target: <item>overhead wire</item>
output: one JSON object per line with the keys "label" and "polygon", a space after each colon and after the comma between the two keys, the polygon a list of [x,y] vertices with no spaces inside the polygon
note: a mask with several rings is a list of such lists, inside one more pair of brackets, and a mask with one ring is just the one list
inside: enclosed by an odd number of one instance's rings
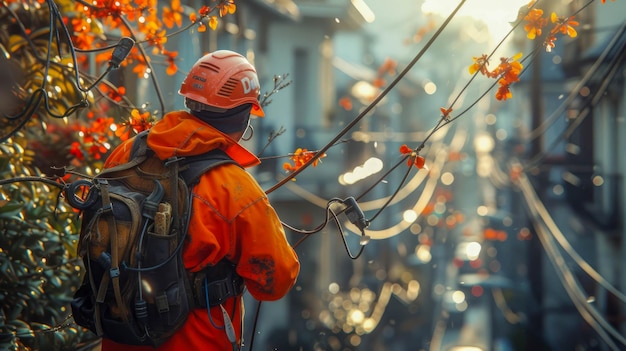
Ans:
{"label": "overhead wire", "polygon": [[[275,185],[266,191],[267,195],[279,187],[285,184],[297,174],[307,167],[312,164],[331,147],[333,146],[373,108],[408,72],[417,62],[422,56],[428,47],[430,47],[435,40],[462,6],[465,0],[462,0],[448,17],[429,41],[418,53],[413,59],[388,87],[354,119],[331,141],[324,147],[316,152],[315,155],[300,167],[281,180]],[[383,206],[378,206],[378,211],[374,217],[377,217],[396,197],[401,190],[412,168],[413,167],[409,167],[400,184],[391,196],[385,197]],[[381,180],[402,164],[408,159],[409,155],[405,155],[389,170],[380,178]],[[355,198],[359,200],[381,182],[379,181]],[[297,231],[296,228],[289,226],[290,229]],[[431,131],[430,136],[434,135],[435,131]]]}
{"label": "overhead wire", "polygon": [[[626,40],[624,40],[619,47],[615,48],[616,52],[614,56],[607,65],[606,71],[603,74],[599,85],[592,95],[590,99],[587,99],[583,106],[582,105],[577,114],[572,120],[567,128],[561,132],[557,138],[553,141],[551,145],[540,153],[536,155],[523,165],[526,168],[535,167],[547,157],[549,151],[554,150],[558,144],[568,139],[573,133],[589,115],[591,111],[599,102],[604,96],[610,84],[616,77],[616,73],[622,63],[626,58]],[[620,32],[622,36],[626,27],[625,24]],[[617,45],[618,43],[613,44]]]}
{"label": "overhead wire", "polygon": [[[408,183],[403,180],[392,195],[382,197],[378,199],[363,201],[359,201],[368,193],[381,183],[396,169],[401,165],[405,165],[409,156],[405,155],[388,170],[374,181],[372,185],[355,197],[361,208],[365,211],[377,210],[378,213],[382,213],[385,208],[404,200],[409,196],[426,180],[430,173],[428,172],[416,172]],[[444,146],[443,139],[447,136],[447,132],[443,133],[433,133],[431,138],[434,142],[424,157],[430,160],[435,160],[433,168],[441,168],[446,159],[437,157],[438,153]],[[326,200],[292,182],[286,183],[288,189],[318,207],[322,208],[326,207]],[[449,152],[454,152],[461,149],[467,139],[467,133],[461,129],[457,129],[448,146]],[[379,239],[391,237],[397,235],[405,229],[399,229],[398,225],[377,231],[377,233],[383,232],[387,233],[382,237],[375,236],[371,239]],[[413,205],[422,210],[416,210],[419,214],[429,201],[434,192],[422,192],[417,202],[423,205]],[[457,94],[457,100],[465,96],[462,91]],[[356,232],[354,227],[347,224],[350,230]],[[431,194],[425,198],[421,195]],[[409,167],[407,174],[413,168]],[[375,218],[369,218],[371,222]],[[369,234],[371,229],[367,229]],[[390,229],[393,233],[389,234]]]}
{"label": "overhead wire", "polygon": [[[339,133],[310,159],[300,167],[265,191],[267,195],[269,194],[282,186],[315,162],[331,147],[345,135],[350,130],[356,125],[390,92],[421,58],[443,31],[461,8],[467,0],[461,0],[459,3],[425,45],[411,61],[393,81],[356,117],[347,125]],[[261,301],[258,301],[254,324],[256,324],[260,309]],[[250,344],[251,351],[254,343],[254,336],[255,332],[253,330],[252,338]]]}
{"label": "overhead wire", "polygon": [[349,123],[329,142],[322,148],[310,159],[307,162],[274,185],[265,191],[268,194],[274,191],[295,177],[319,159],[333,145],[338,141],[350,130],[356,125],[386,96],[413,67],[421,58],[443,31],[461,8],[467,0],[461,0],[455,8],[424,46],[418,53],[391,83],[358,115]]}
{"label": "overhead wire", "polygon": [[618,30],[598,57],[585,73],[583,76],[570,91],[567,97],[561,103],[538,127],[531,131],[524,139],[527,141],[532,141],[545,133],[547,129],[555,123],[560,115],[565,111],[578,96],[581,89],[587,85],[592,78],[594,78],[597,72],[606,58],[613,49],[614,46],[623,34],[626,29],[626,21]]}
{"label": "overhead wire", "polygon": [[[458,152],[467,141],[468,133],[461,128],[456,130],[447,148],[443,147],[444,133],[436,137],[437,143],[432,144],[425,157],[432,161],[429,171],[417,172],[407,184],[403,181],[395,192],[395,196],[386,196],[378,199],[359,202],[360,206],[365,212],[377,209],[380,214],[380,209],[397,203],[415,192],[418,187],[425,184],[418,197],[411,208],[415,213],[422,213],[432,198],[439,180],[440,170],[445,163],[450,152]],[[364,231],[371,239],[386,239],[399,234],[408,228],[410,223],[401,219],[397,224],[376,230],[369,228]],[[291,181],[286,186],[295,193],[315,205],[322,208],[326,206],[326,200],[306,190]],[[389,171],[373,184],[381,183],[392,170],[399,166],[405,164],[406,156]],[[359,234],[359,229],[350,223],[346,223],[346,228],[355,233]],[[360,198],[369,191],[364,191],[356,200]],[[370,221],[374,220],[373,216]]]}
{"label": "overhead wire", "polygon": [[[619,290],[608,281],[585,260],[580,255],[572,246],[549,213],[545,206],[535,193],[530,193],[530,189],[527,189],[529,195],[527,198],[529,204],[532,204],[538,217],[542,220],[544,224],[548,229],[550,233],[564,250],[581,269],[586,273],[595,281],[610,292],[621,301],[626,304],[626,294],[625,294]],[[531,186],[529,181],[524,176],[522,185],[525,187]]]}
{"label": "overhead wire", "polygon": [[[547,210],[533,188],[525,173],[521,173],[519,179],[518,183],[526,201],[527,208],[533,220],[533,224],[539,235],[539,237],[550,259],[558,273],[558,276],[571,299],[581,315],[607,344],[614,350],[621,350],[610,338],[609,334],[623,345],[626,346],[626,338],[621,335],[619,331],[615,330],[597,310],[587,302],[583,292],[569,268],[565,263],[563,257],[555,247],[551,237],[548,232],[554,236],[553,230],[555,225],[551,220],[547,222],[544,220],[547,215]],[[617,290],[581,259],[579,255],[576,254],[572,256],[577,264],[584,268],[586,272],[599,281],[602,286],[615,293]],[[566,245],[568,253],[572,253],[571,247]],[[555,237],[562,238],[562,234]],[[618,295],[624,296],[618,292]]]}
{"label": "overhead wire", "polygon": [[[423,188],[417,200],[411,209],[417,213],[422,213],[434,195],[439,179],[438,175],[433,172],[429,172]],[[365,233],[373,239],[386,239],[396,235],[407,229],[412,223],[402,220],[394,225],[381,229],[366,229]],[[433,162],[433,169],[437,168],[438,169],[446,162],[448,153],[442,148],[437,154],[437,156]],[[356,229],[349,224],[347,224],[347,228],[353,231]]]}

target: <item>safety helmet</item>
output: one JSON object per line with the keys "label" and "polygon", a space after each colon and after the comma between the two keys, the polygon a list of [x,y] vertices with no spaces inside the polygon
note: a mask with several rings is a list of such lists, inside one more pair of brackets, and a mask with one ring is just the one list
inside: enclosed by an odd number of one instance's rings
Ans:
{"label": "safety helmet", "polygon": [[261,117],[265,114],[259,102],[260,86],[255,68],[241,54],[227,50],[218,50],[202,57],[194,64],[181,86],[179,94],[185,97],[188,105],[192,104],[197,107],[199,103],[203,109],[217,111],[228,110],[246,104],[252,104],[251,114]]}

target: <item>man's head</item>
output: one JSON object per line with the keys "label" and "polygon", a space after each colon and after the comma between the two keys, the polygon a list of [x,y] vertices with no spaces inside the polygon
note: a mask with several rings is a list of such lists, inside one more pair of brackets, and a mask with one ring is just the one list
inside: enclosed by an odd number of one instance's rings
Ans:
{"label": "man's head", "polygon": [[263,118],[264,113],[259,103],[260,87],[255,68],[240,54],[232,51],[224,50],[218,50],[202,57],[194,65],[182,84],[178,93],[185,97],[185,104],[195,116],[200,118],[226,134],[231,134],[245,131],[250,113]]}

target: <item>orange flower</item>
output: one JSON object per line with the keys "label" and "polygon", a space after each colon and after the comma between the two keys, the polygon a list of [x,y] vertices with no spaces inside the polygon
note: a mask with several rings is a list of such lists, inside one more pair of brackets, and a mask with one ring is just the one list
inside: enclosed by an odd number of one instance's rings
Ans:
{"label": "orange flower", "polygon": [[163,22],[168,28],[172,28],[175,25],[181,28],[182,24],[182,17],[183,9],[180,3],[180,0],[171,0],[171,8],[167,6],[163,6],[163,12],[162,16]]}
{"label": "orange flower", "polygon": [[[283,163],[283,167],[287,172],[291,172],[297,170],[313,158],[317,151],[309,151],[305,148],[299,148],[292,154],[291,154],[290,158],[294,165],[288,162]],[[313,167],[316,167],[322,158],[326,157],[326,153],[318,158],[312,163]]]}
{"label": "orange flower", "polygon": [[211,8],[205,5],[201,7],[199,11],[198,11],[201,17],[205,17],[209,15],[209,14],[212,10]]}
{"label": "orange flower", "polygon": [[579,25],[579,22],[575,21],[573,17],[565,18],[558,17],[555,12],[552,12],[551,17],[551,23],[558,23],[552,31],[554,33],[560,32],[565,35],[567,35],[572,38],[577,37],[577,32],[574,27]]}
{"label": "orange flower", "polygon": [[352,100],[348,97],[343,97],[339,100],[339,104],[344,110],[349,111],[353,109]]}
{"label": "orange flower", "polygon": [[172,52],[165,50],[164,49],[163,53],[166,57],[166,62],[168,65],[166,72],[168,75],[172,75],[176,74],[178,70],[175,60],[178,54],[178,52]]}
{"label": "orange flower", "polygon": [[140,113],[138,109],[133,109],[131,112],[131,117],[130,124],[135,132],[139,133],[148,129],[152,126],[152,122],[150,112],[146,111],[147,112]]}
{"label": "orange flower", "polygon": [[235,5],[233,0],[227,0],[222,3],[222,4],[216,6],[219,7],[220,13],[219,12],[220,17],[224,17],[227,14],[234,14],[236,11],[236,5]]}
{"label": "orange flower", "polygon": [[410,155],[407,160],[407,166],[410,167],[415,166],[419,169],[420,169],[424,168],[425,164],[425,158],[417,153],[417,152],[410,148],[405,144],[402,144],[399,150],[401,154],[406,155]]}
{"label": "orange flower", "polygon": [[449,115],[453,110],[452,108],[447,109],[443,107],[440,108],[440,109],[443,118],[448,119]]}
{"label": "orange flower", "polygon": [[133,69],[133,72],[136,73],[139,78],[143,78],[146,73],[148,66],[145,59],[143,55],[139,55],[136,57],[138,62],[136,64]]}
{"label": "orange flower", "polygon": [[75,141],[71,144],[69,151],[71,155],[79,160],[84,160],[85,156],[82,150],[81,151],[81,146],[79,142]]}
{"label": "orange flower", "polygon": [[123,97],[126,93],[126,90],[124,86],[117,87],[117,89],[109,86],[105,84],[100,84],[99,88],[102,92],[104,95],[108,96],[108,98],[116,102],[118,102],[122,101]]}
{"label": "orange flower", "polygon": [[378,69],[378,73],[377,71],[378,76],[381,76],[385,74],[394,75],[395,75],[397,66],[397,62],[395,60],[388,58],[386,58],[383,63]]}
{"label": "orange flower", "polygon": [[557,39],[555,35],[551,34],[546,39],[545,44],[545,48],[546,52],[551,52],[553,48],[554,48],[556,44],[555,43]]}
{"label": "orange flower", "polygon": [[380,88],[386,85],[386,80],[385,79],[381,77],[377,77],[372,81],[372,85],[376,88]]}
{"label": "orange flower", "polygon": [[473,57],[473,59],[474,63],[469,67],[469,73],[473,75],[477,72],[479,72],[484,75],[489,76],[489,72],[487,68],[488,64],[489,64],[488,59],[488,55],[486,54],[481,55],[483,56],[477,57]]}
{"label": "orange flower", "polygon": [[425,164],[425,159],[424,157],[420,155],[416,155],[413,164],[419,169],[420,169],[424,168]]}
{"label": "orange flower", "polygon": [[574,27],[579,25],[579,22],[575,21],[573,17],[563,18],[559,17],[553,12],[550,19],[555,25],[545,40],[544,44],[547,52],[551,52],[555,45],[557,39],[556,34],[560,33],[564,35],[567,35],[573,38],[577,36],[577,32]]}
{"label": "orange flower", "polygon": [[497,67],[497,73],[501,76],[501,80],[504,80],[504,83],[510,84],[514,82],[519,82],[519,75],[521,72],[523,67],[521,63],[516,61],[515,57],[511,59],[502,58],[501,64]]}
{"label": "orange flower", "polygon": [[210,16],[208,25],[212,30],[216,30],[218,23],[217,16]]}
{"label": "orange flower", "polygon": [[404,155],[405,154],[410,154],[414,152],[413,149],[409,148],[406,144],[402,144],[404,145],[401,145],[400,150],[399,148],[400,153]]}
{"label": "orange flower", "polygon": [[495,96],[497,100],[505,100],[512,97],[512,94],[510,90],[510,86],[511,84],[519,81],[519,74],[521,73],[523,66],[520,62],[516,61],[521,57],[521,53],[516,55],[509,59],[507,58],[502,58],[499,66],[494,70],[499,78],[498,83],[500,86]]}
{"label": "orange flower", "polygon": [[128,139],[136,133],[139,133],[150,128],[153,123],[153,119],[148,111],[140,113],[138,109],[133,109],[130,116],[129,120],[118,125],[115,135],[119,137],[123,141]]}
{"label": "orange flower", "polygon": [[523,19],[528,22],[524,27],[525,31],[528,33],[527,36],[529,39],[534,40],[537,36],[541,36],[542,32],[542,28],[547,25],[548,20],[543,17],[543,10],[539,9],[531,9],[528,14]]}
{"label": "orange flower", "polygon": [[495,96],[497,100],[498,100],[502,101],[512,97],[512,93],[510,91],[510,85],[508,84],[501,84],[497,91]]}

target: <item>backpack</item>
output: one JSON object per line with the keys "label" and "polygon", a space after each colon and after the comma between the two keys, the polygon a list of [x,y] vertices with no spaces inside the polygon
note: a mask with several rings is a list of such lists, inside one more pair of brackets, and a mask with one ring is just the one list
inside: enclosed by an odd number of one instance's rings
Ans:
{"label": "backpack", "polygon": [[[159,346],[184,324],[190,311],[203,302],[202,294],[206,294],[208,300],[208,285],[203,280],[208,274],[193,276],[185,270],[182,259],[182,250],[191,213],[191,201],[190,190],[202,174],[216,166],[235,162],[219,149],[203,155],[184,158],[174,158],[162,161],[147,148],[147,131],[137,135],[132,145],[129,162],[103,171],[91,180],[82,179],[71,183],[65,191],[69,204],[83,212],[77,251],[85,266],[85,276],[71,303],[72,313],[76,323],[91,330],[98,335],[122,344]],[[243,292],[243,280],[238,278],[232,266],[225,270],[229,273],[213,291],[228,290],[234,294]],[[222,303],[224,295],[216,294],[212,299]],[[78,197],[79,191],[88,189],[87,195]]]}

